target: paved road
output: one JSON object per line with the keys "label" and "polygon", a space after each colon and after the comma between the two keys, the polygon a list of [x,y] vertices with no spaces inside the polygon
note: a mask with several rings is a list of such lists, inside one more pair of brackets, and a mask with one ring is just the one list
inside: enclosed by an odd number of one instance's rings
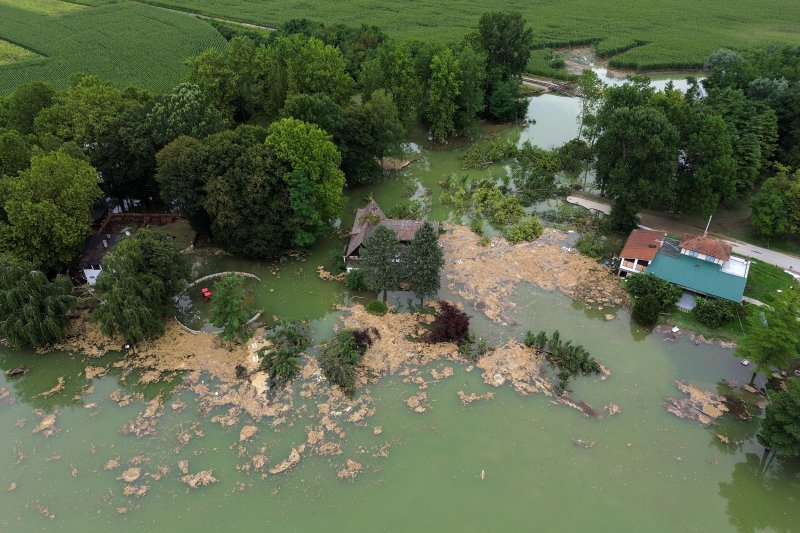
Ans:
{"label": "paved road", "polygon": [[[711,232],[712,236],[719,238],[733,247],[734,253],[745,256],[798,273],[794,274],[796,278],[800,280],[800,257],[772,250],[744,242]],[[672,220],[655,211],[646,210],[639,214],[642,227],[662,230],[672,233],[702,233],[705,229],[683,222]],[[606,198],[582,194],[568,196],[566,201],[606,214],[610,213],[612,203]]]}

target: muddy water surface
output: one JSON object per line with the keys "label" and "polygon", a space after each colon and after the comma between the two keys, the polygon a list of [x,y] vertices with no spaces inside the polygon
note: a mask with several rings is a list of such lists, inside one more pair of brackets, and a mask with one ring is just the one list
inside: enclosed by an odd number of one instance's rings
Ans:
{"label": "muddy water surface", "polygon": [[[310,439],[307,426],[316,425],[317,399],[292,390],[293,408],[281,423],[238,416],[232,425],[210,419],[227,413],[227,408],[205,409],[176,373],[169,381],[139,386],[137,375],[111,367],[105,375],[87,379],[85,366],[107,367],[120,356],[110,355],[87,362],[77,355],[0,352],[0,368],[32,367],[27,376],[0,379],[0,530],[104,531],[109,529],[172,530],[278,528],[282,531],[339,530],[578,530],[792,530],[797,525],[800,464],[776,460],[767,472],[760,472],[761,447],[753,440],[757,424],[724,417],[708,426],[675,418],[663,409],[664,399],[683,397],[673,383],[679,379],[706,391],[723,392],[722,380],[746,381],[750,376],[728,349],[692,341],[685,334],[673,339],[635,329],[624,309],[597,309],[523,283],[509,297],[516,304],[500,324],[468,306],[475,333],[495,346],[522,337],[527,329],[560,330],[563,336],[587,347],[612,373],[608,379],[580,378],[571,383],[574,398],[590,405],[599,416],[590,418],[543,395],[520,396],[508,386],[492,387],[464,362],[433,363],[439,382],[424,368],[425,389],[394,374],[362,388],[375,412],[362,421],[348,422],[351,413],[333,411],[330,416],[345,435],[337,440],[342,453],[328,456],[303,451],[300,463],[281,475],[267,473]],[[311,319],[315,341],[327,338],[342,316],[333,306],[372,297],[344,292],[340,283],[320,280],[315,267],[331,264],[330,254],[339,251],[341,241],[333,238],[301,259],[274,263],[246,261],[203,250],[192,254],[197,276],[224,270],[244,270],[260,276],[253,303],[271,317]],[[352,211],[371,193],[386,209],[412,195],[428,199],[431,217],[445,221],[450,212],[438,202],[438,182],[450,173],[461,173],[457,150],[422,150],[417,161],[379,185],[353,191],[342,226],[352,223]],[[543,146],[554,146],[574,136],[576,101],[542,96],[530,104],[536,123],[521,134]],[[165,410],[151,434],[138,438],[120,431],[159,397]],[[181,478],[211,469],[216,482],[191,490]],[[424,391],[427,411],[415,414],[406,404],[407,398]],[[54,435],[33,431],[50,415],[55,415]],[[458,393],[495,396],[463,405]],[[460,303],[462,298],[443,289],[440,296]],[[502,175],[503,166],[494,166],[481,174]],[[63,378],[63,389],[48,396],[41,395],[59,384]],[[408,295],[396,294],[393,300],[403,304]],[[612,415],[604,407],[613,405],[621,411]]]}

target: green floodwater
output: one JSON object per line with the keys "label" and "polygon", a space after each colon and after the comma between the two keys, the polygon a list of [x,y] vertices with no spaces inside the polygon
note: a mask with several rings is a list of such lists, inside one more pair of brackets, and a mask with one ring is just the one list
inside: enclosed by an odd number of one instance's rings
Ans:
{"label": "green floodwater", "polygon": [[[701,389],[724,392],[722,379],[745,381],[750,375],[730,351],[714,345],[696,345],[683,336],[676,343],[636,329],[622,310],[613,321],[604,321],[605,310],[590,309],[557,293],[547,293],[526,285],[517,288],[511,325],[495,325],[473,310],[473,330],[494,345],[523,336],[527,329],[561,330],[563,336],[586,346],[613,374],[605,381],[585,377],[572,382],[573,397],[598,409],[613,402],[623,410],[619,415],[594,419],[537,395],[521,397],[509,387],[494,388],[484,384],[478,372],[454,363],[455,375],[427,388],[431,409],[423,414],[412,414],[403,401],[419,389],[393,375],[363,390],[374,398],[377,411],[364,428],[342,421],[344,454],[326,458],[307,454],[293,471],[275,476],[240,473],[236,448],[241,424],[225,429],[209,419],[224,410],[199,415],[194,394],[181,388],[179,376],[171,383],[142,386],[115,370],[91,382],[81,373],[86,363],[79,355],[0,352],[0,368],[32,367],[28,375],[0,380],[0,440],[0,531],[216,530],[349,531],[641,530],[652,531],[796,531],[800,529],[800,462],[775,460],[765,472],[760,466],[762,449],[754,439],[758,421],[740,422],[727,417],[708,427],[669,415],[661,404],[665,398],[682,396],[672,383],[679,378]],[[344,244],[334,237],[301,259],[274,263],[241,260],[199,249],[191,255],[197,277],[226,269],[252,272],[264,280],[255,286],[254,305],[270,317],[311,319],[315,341],[328,337],[339,316],[334,305],[369,298],[371,294],[348,294],[339,283],[319,280],[315,271],[318,265],[332,266],[331,255]],[[371,193],[385,210],[413,195],[429,198],[432,218],[447,219],[450,212],[438,202],[438,182],[450,173],[461,173],[457,150],[433,150],[416,146],[419,160],[379,184],[354,191],[341,225],[350,227],[354,210]],[[532,99],[530,113],[537,122],[520,133],[542,146],[554,146],[574,136],[576,101],[551,95]],[[143,401],[121,408],[108,397],[116,389],[188,404],[179,413],[167,408],[154,437],[123,436],[118,430],[142,410]],[[304,442],[308,418],[295,412],[286,424],[273,428],[266,419],[246,446],[249,456],[265,445],[272,466],[287,457],[291,447]],[[148,481],[150,493],[139,499],[122,496],[123,482],[116,479],[131,457],[146,455],[141,471],[150,473],[163,464],[171,470],[161,481]],[[179,480],[177,460],[188,459],[192,473],[212,467],[219,482],[190,492]],[[58,434],[48,438],[31,432],[41,418],[34,410],[57,413]],[[336,477],[348,457],[363,464],[364,471],[353,483]],[[497,393],[494,399],[461,406],[457,391]],[[176,453],[177,434],[194,426],[205,432]],[[64,392],[48,397],[37,396],[55,385],[59,376],[65,379]],[[105,472],[105,462],[118,456],[123,468]],[[501,165],[469,175],[503,175]],[[90,364],[105,367],[118,356],[109,355]],[[722,434],[742,444],[723,445],[715,435]],[[577,439],[596,443],[589,450],[574,445]],[[409,295],[398,293],[391,299],[403,305]],[[388,443],[388,457],[379,457],[378,450]],[[371,429],[380,424],[385,430],[376,437]],[[444,289],[440,296],[459,301]],[[42,507],[56,517],[43,517]]]}

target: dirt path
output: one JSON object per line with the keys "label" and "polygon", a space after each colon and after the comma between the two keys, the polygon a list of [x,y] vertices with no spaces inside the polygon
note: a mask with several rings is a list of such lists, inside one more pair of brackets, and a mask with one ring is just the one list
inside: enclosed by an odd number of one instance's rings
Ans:
{"label": "dirt path", "polygon": [[153,4],[145,0],[130,0],[133,2],[149,6],[155,8],[196,18],[203,20],[212,21],[253,29],[265,31],[276,31],[276,28],[267,26],[233,20],[224,18],[205,15],[176,8],[171,8]]}
{"label": "dirt path", "polygon": [[[720,239],[732,246],[735,253],[756,259],[783,269],[800,272],[800,257],[772,250],[731,238],[725,235],[711,231],[710,235]],[[661,230],[674,234],[691,233],[700,234],[706,229],[702,226],[679,220],[675,216],[651,210],[643,210],[639,215],[642,227]],[[611,208],[611,201],[606,198],[584,194],[577,194],[567,197],[568,202],[608,214]]]}

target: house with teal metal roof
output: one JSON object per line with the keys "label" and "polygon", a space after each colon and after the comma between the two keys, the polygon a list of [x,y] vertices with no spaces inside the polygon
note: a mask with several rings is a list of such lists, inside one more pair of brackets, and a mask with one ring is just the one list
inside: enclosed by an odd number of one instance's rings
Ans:
{"label": "house with teal metal roof", "polygon": [[652,261],[647,268],[647,272],[695,293],[741,303],[744,294],[750,262],[742,258],[730,255],[730,247],[720,241],[703,237],[687,235],[682,241],[666,238]]}

